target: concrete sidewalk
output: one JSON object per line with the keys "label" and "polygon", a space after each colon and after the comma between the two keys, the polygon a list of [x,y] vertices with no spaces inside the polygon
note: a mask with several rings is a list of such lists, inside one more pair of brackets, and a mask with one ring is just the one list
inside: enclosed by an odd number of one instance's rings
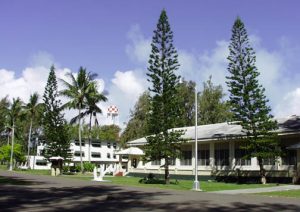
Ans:
{"label": "concrete sidewalk", "polygon": [[234,195],[241,194],[250,194],[257,193],[270,192],[279,191],[296,190],[300,190],[300,185],[285,185],[283,186],[278,186],[262,188],[243,189],[233,190],[227,190],[211,192],[209,193],[222,194],[230,194]]}

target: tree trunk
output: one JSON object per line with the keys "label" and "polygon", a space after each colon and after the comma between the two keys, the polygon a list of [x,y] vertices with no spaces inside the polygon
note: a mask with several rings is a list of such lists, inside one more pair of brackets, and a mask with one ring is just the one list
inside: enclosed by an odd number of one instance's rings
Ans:
{"label": "tree trunk", "polygon": [[30,126],[28,138],[28,142],[27,157],[27,164],[28,162],[27,166],[29,167],[30,159],[29,160],[30,148],[31,137],[32,129],[32,123],[33,121],[31,117],[31,119]]}
{"label": "tree trunk", "polygon": [[165,184],[170,184],[170,180],[169,169],[169,161],[166,157],[165,160]]}
{"label": "tree trunk", "polygon": [[91,151],[90,153],[91,145],[91,133],[92,119],[92,112],[90,115],[89,129],[89,133],[88,137],[89,135],[88,141],[89,139],[88,154],[88,158],[90,164],[91,161]]}
{"label": "tree trunk", "polygon": [[79,138],[80,152],[80,162],[81,172],[82,174],[84,170],[83,169],[82,153],[82,148],[81,133],[81,116],[80,118],[81,112],[81,106],[79,106],[79,125],[78,134]]}
{"label": "tree trunk", "polygon": [[7,145],[9,145],[10,141],[9,137],[10,138],[9,134],[8,133],[7,138]]}
{"label": "tree trunk", "polygon": [[9,171],[12,171],[13,169],[13,155],[14,141],[14,130],[15,126],[14,125],[14,120],[13,122],[12,131],[12,135],[11,148],[10,163]]}
{"label": "tree trunk", "polygon": [[263,166],[263,162],[262,158],[258,158],[258,159],[260,170],[261,183],[264,184],[268,183],[267,182],[266,177],[265,170]]}

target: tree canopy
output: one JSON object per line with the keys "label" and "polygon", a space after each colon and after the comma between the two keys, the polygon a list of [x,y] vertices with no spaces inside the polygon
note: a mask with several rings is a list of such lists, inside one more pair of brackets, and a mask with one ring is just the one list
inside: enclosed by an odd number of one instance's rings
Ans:
{"label": "tree canopy", "polygon": [[69,130],[63,115],[62,110],[62,105],[58,97],[59,96],[57,88],[57,81],[55,72],[55,68],[53,65],[50,69],[50,71],[44,93],[43,98],[44,103],[43,122],[43,131],[45,139],[46,144],[45,149],[45,157],[48,158],[52,156],[62,156],[65,160],[71,158],[70,151],[70,141]]}
{"label": "tree canopy", "polygon": [[175,73],[179,66],[178,55],[173,43],[173,33],[170,27],[167,15],[165,10],[163,10],[160,15],[154,35],[152,39],[147,77],[151,85],[149,88],[150,94],[150,101],[149,128],[149,133],[153,135],[147,137],[147,144],[145,147],[145,158],[148,160],[164,159],[165,179],[166,184],[168,184],[170,179],[169,172],[169,166],[172,159],[179,156],[180,137],[182,132],[171,130],[173,131],[167,131],[170,129],[175,127],[178,122],[181,110],[180,109],[177,88],[179,81],[179,77]]}
{"label": "tree canopy", "polygon": [[238,17],[235,21],[232,30],[231,42],[229,48],[230,53],[228,57],[229,63],[228,67],[229,75],[227,78],[227,84],[229,88],[231,109],[234,119],[240,122],[247,136],[246,141],[242,144],[248,153],[248,157],[257,157],[260,168],[260,172],[262,179],[262,183],[266,181],[263,165],[263,159],[273,158],[279,155],[278,143],[276,138],[276,134],[271,131],[277,130],[277,125],[270,113],[272,109],[267,105],[268,101],[265,95],[265,90],[258,81],[259,73],[255,64],[256,60],[255,53],[253,49],[250,45],[246,29],[242,20]]}

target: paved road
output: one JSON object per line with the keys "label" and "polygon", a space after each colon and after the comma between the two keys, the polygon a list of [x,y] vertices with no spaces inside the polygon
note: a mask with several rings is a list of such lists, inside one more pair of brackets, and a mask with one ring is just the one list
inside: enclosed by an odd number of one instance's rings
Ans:
{"label": "paved road", "polygon": [[261,196],[247,195],[230,195],[188,191],[183,191],[163,190],[152,188],[140,188],[120,186],[114,186],[97,182],[93,182],[62,178],[57,177],[30,175],[4,171],[0,171],[1,180],[9,179],[9,181],[18,180],[13,183],[0,184],[0,211],[89,211],[87,212],[96,211],[219,211],[223,212],[240,211],[300,211],[300,203],[299,199],[287,198],[273,198]]}
{"label": "paved road", "polygon": [[257,188],[247,189],[229,190],[225,190],[212,192],[210,193],[221,194],[230,194],[234,195],[241,194],[250,194],[257,193],[268,192],[281,191],[296,190],[300,190],[300,185],[286,185],[282,186],[269,187],[261,188]]}

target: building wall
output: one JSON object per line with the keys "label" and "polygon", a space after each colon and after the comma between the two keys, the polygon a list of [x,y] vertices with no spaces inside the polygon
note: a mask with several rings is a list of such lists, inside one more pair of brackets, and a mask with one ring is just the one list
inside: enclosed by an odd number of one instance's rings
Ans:
{"label": "building wall", "polygon": [[[83,139],[82,142],[82,152],[84,153],[83,162],[88,162],[89,160],[89,156],[90,154],[90,159],[92,163],[103,164],[118,163],[119,161],[119,155],[115,155],[115,152],[120,150],[120,146],[117,142],[111,141],[101,141],[101,147],[95,147],[91,145],[89,145],[89,143],[87,139]],[[50,169],[51,165],[51,163],[49,163],[45,166],[36,165],[37,160],[44,160],[46,159],[42,156],[45,145],[41,144],[37,146],[37,156],[30,156],[30,168],[39,169]],[[79,163],[80,161],[80,156],[74,156],[75,152],[80,152],[80,147],[75,140],[72,140],[70,145],[70,149],[73,156],[74,157],[70,160],[75,163]],[[92,157],[91,153],[100,153],[101,157],[100,158],[96,157]],[[109,153],[110,157],[107,157]],[[125,159],[121,161],[125,162]],[[90,152],[91,154],[88,153]]]}
{"label": "building wall", "polygon": [[[208,162],[202,166],[198,158],[198,175],[209,175],[221,173],[232,174],[236,174],[237,170],[241,170],[247,175],[258,175],[259,168],[257,158],[250,158],[251,165],[247,162],[242,163],[235,155],[237,149],[239,149],[240,142],[237,140],[229,140],[225,141],[216,141],[198,142],[198,152],[204,149],[208,149],[205,153],[209,154],[207,155]],[[184,160],[176,157],[175,164],[169,166],[170,172],[172,174],[192,175],[195,174],[195,147],[194,143],[186,143],[182,145],[182,151],[191,151],[191,164],[182,165],[181,161]],[[161,160],[160,164],[154,165],[151,162],[143,163],[139,157],[133,156],[129,156],[128,168],[129,172],[138,173],[164,173],[164,168],[160,166],[164,164],[164,160]],[[264,167],[267,171],[272,172],[274,175],[284,177],[292,177],[294,170],[298,167],[300,173],[300,150],[297,150],[297,161],[295,165],[283,165],[283,160],[279,157],[276,159],[274,164],[266,165]],[[281,145],[287,147],[293,144],[300,142],[299,136],[297,137],[281,138]],[[219,154],[228,154],[228,160],[226,160],[227,165],[216,165],[216,153],[219,149]],[[138,160],[137,167],[133,167],[132,161],[134,158]],[[199,152],[198,157],[199,159]]]}

